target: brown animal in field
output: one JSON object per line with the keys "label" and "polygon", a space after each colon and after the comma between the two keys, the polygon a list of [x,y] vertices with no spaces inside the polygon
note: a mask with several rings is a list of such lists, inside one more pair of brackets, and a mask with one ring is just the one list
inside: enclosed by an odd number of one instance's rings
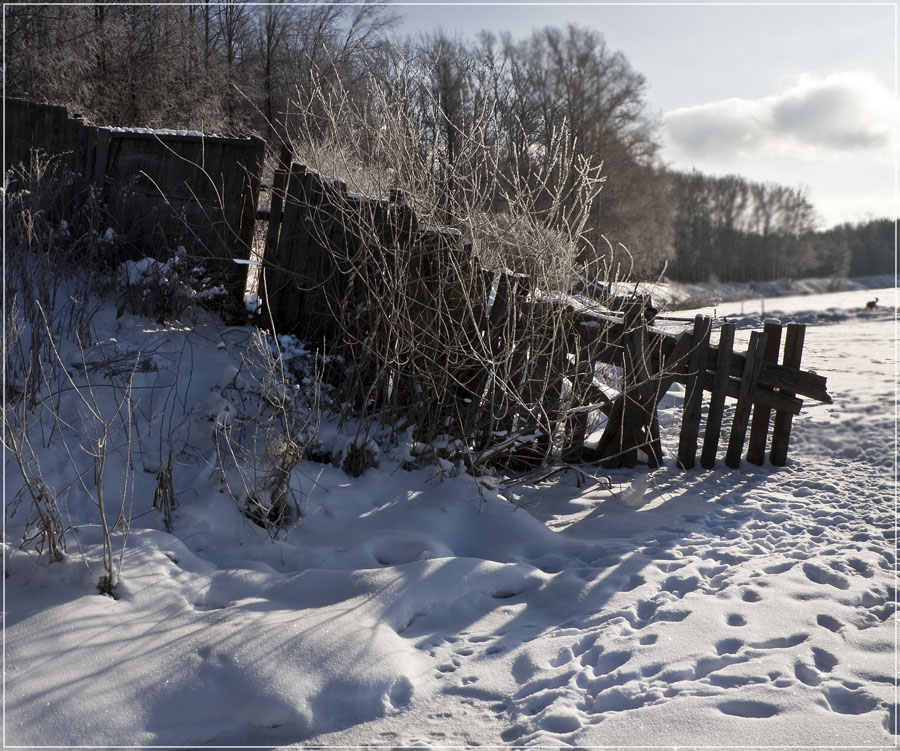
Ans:
{"label": "brown animal in field", "polygon": [[866,309],[868,310],[872,310],[874,311],[877,307],[878,299],[880,298],[876,297],[875,296],[874,300],[871,300],[866,303]]}

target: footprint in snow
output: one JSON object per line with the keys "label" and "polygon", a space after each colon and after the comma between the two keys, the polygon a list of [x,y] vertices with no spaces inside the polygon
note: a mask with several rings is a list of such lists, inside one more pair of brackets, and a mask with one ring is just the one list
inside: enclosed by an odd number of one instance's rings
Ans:
{"label": "footprint in snow", "polygon": [[837,619],[827,614],[819,614],[817,617],[817,624],[833,632],[837,632],[842,628],[843,624]]}
{"label": "footprint in snow", "polygon": [[816,669],[825,673],[832,671],[839,661],[837,657],[824,649],[817,647],[813,647],[812,651]]}
{"label": "footprint in snow", "polygon": [[684,577],[674,575],[668,577],[663,583],[661,588],[665,591],[670,592],[682,598],[689,593],[695,591],[699,588],[699,577],[693,575]]}
{"label": "footprint in snow", "polygon": [[771,717],[777,714],[781,711],[779,707],[773,704],[767,702],[752,700],[730,700],[719,703],[716,708],[722,713],[743,718],[755,718],[762,719]]}
{"label": "footprint in snow", "polygon": [[714,646],[718,655],[731,654],[738,652],[743,647],[744,643],[741,639],[733,638],[728,638],[719,641]]}
{"label": "footprint in snow", "polygon": [[822,683],[823,678],[821,674],[814,668],[798,660],[794,668],[795,677],[802,683],[808,686],[817,686]]}
{"label": "footprint in snow", "polygon": [[785,637],[776,637],[760,642],[749,644],[750,647],[756,649],[782,649],[791,648],[799,645],[808,640],[810,634],[804,633],[800,633]]}
{"label": "footprint in snow", "polygon": [[795,566],[797,562],[795,561],[789,561],[777,564],[762,568],[765,574],[780,574],[789,570]]}
{"label": "footprint in snow", "polygon": [[874,575],[874,571],[871,564],[859,558],[852,558],[847,561],[848,564],[857,574],[866,578],[872,578]]}
{"label": "footprint in snow", "polygon": [[873,696],[858,688],[854,689],[849,689],[843,686],[836,686],[826,689],[824,694],[828,707],[833,711],[840,714],[857,715],[868,713],[877,708],[879,701]]}
{"label": "footprint in snow", "polygon": [[558,735],[563,735],[575,732],[581,728],[582,722],[579,716],[572,711],[556,711],[552,713],[548,713],[541,721],[540,728],[546,732]]}
{"label": "footprint in snow", "polygon": [[758,591],[749,588],[742,591],[742,600],[746,602],[752,603],[759,602],[762,598]]}

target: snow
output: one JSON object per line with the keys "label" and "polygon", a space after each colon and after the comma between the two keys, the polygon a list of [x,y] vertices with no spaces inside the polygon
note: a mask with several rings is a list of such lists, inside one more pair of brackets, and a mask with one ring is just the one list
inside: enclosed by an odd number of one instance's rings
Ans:
{"label": "snow", "polygon": [[[74,378],[94,376],[93,400],[112,410],[95,362],[142,362],[134,374],[138,443],[109,450],[107,473],[128,491],[133,514],[127,542],[117,532],[112,548],[124,551],[118,600],[97,593],[102,538],[96,507],[72,480],[73,469],[56,436],[36,441],[45,480],[57,490],[69,532],[68,557],[57,563],[19,543],[27,514],[12,503],[22,479],[6,453],[5,634],[5,743],[19,746],[130,745],[233,746],[342,745],[427,746],[472,745],[894,747],[896,740],[896,575],[895,288],[766,300],[766,317],[809,322],[802,365],[827,376],[832,406],[807,402],[794,423],[788,466],[680,471],[672,463],[683,391],[674,387],[662,402],[661,427],[669,461],[659,470],[568,469],[536,483],[511,485],[499,477],[477,481],[454,467],[433,466],[407,471],[412,444],[379,445],[378,465],[354,479],[333,465],[300,461],[289,480],[304,513],[294,528],[275,537],[247,519],[224,489],[229,481],[213,471],[215,426],[239,419],[244,402],[267,388],[249,364],[254,334],[207,317],[163,326],[106,306],[95,315],[96,339]],[[171,534],[152,502],[169,435],[176,438],[174,488],[177,502]],[[716,305],[717,315],[735,315],[745,335],[758,319],[749,302]],[[318,430],[322,442],[348,446],[351,438],[326,419]],[[71,426],[82,413],[69,388],[60,397]],[[309,355],[297,340],[281,338],[291,357]],[[136,284],[144,271],[138,264],[121,272]],[[882,302],[874,313],[863,307],[876,294]]]}

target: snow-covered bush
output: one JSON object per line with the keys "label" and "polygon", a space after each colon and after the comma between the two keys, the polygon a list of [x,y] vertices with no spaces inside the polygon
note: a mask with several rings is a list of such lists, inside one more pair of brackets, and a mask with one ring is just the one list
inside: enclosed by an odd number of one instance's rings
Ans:
{"label": "snow-covered bush", "polygon": [[243,355],[240,367],[229,368],[222,375],[211,404],[216,452],[216,469],[223,487],[234,499],[246,516],[267,530],[272,537],[297,522],[301,515],[301,492],[294,472],[308,447],[314,444],[320,418],[319,380],[315,380],[303,386],[293,381],[286,368],[284,353],[274,341],[261,331],[256,331]]}
{"label": "snow-covered bush", "polygon": [[179,246],[165,262],[146,257],[136,261],[126,260],[117,268],[117,283],[121,299],[120,312],[127,307],[132,312],[153,318],[160,324],[176,319],[193,303],[216,300],[225,296],[225,286],[215,284],[203,265],[189,256],[184,246]]}
{"label": "snow-covered bush", "polygon": [[[385,86],[372,78],[365,108],[333,88],[313,90],[310,106],[318,113],[315,130],[295,134],[292,151],[309,169],[345,180],[346,190],[329,179],[322,180],[329,210],[323,212],[319,244],[330,248],[341,294],[325,296],[340,333],[333,354],[341,357],[345,369],[334,381],[347,430],[371,435],[377,430],[359,425],[392,426],[397,436],[412,428],[415,443],[430,446],[447,434],[464,442],[460,451],[421,451],[417,463],[462,462],[476,474],[482,465],[501,463],[535,437],[535,426],[524,423],[543,420],[549,433],[551,420],[535,405],[559,386],[549,378],[538,379],[530,372],[528,389],[522,388],[525,373],[512,352],[535,352],[537,331],[546,342],[569,337],[562,314],[554,317],[549,335],[536,302],[569,289],[579,276],[605,282],[618,281],[619,271],[602,266],[589,242],[592,207],[602,184],[599,166],[576,154],[564,128],[550,134],[540,161],[525,151],[508,154],[490,140],[497,111],[475,106],[464,130],[449,126],[450,136],[434,124],[452,122],[440,103],[410,79],[408,89]],[[528,274],[528,280],[516,275],[516,313],[494,326],[503,336],[484,336],[488,297],[500,273]],[[431,228],[420,244],[401,239],[404,211],[413,209],[420,229]],[[362,196],[391,198],[387,232],[384,217],[360,209]],[[535,458],[538,463],[553,459],[565,437],[553,436]],[[361,451],[346,465],[356,473],[368,464]],[[424,151],[419,136],[434,130],[434,143]],[[345,245],[332,241],[336,228],[350,239]],[[296,278],[297,288],[309,287],[309,279]],[[564,395],[571,401],[579,397],[568,390]]]}

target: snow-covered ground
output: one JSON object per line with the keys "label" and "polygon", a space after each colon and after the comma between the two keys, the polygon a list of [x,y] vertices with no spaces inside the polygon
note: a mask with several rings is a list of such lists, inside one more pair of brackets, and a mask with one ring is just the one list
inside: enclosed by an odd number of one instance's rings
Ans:
{"label": "snow-covered ground", "polygon": [[[788,466],[678,471],[670,460],[660,470],[570,471],[498,494],[466,476],[400,468],[406,448],[382,447],[381,465],[354,479],[333,466],[301,462],[291,479],[305,513],[289,535],[275,540],[240,514],[214,471],[212,433],[233,407],[237,370],[251,333],[202,319],[189,326],[161,326],[105,308],[94,319],[100,340],[93,350],[118,363],[142,352],[134,386],[148,436],[187,430],[176,458],[174,492],[179,504],[170,534],[152,504],[164,448],[110,452],[108,474],[129,489],[133,518],[123,557],[118,600],[97,593],[101,537],[96,508],[72,485],[61,513],[71,528],[66,560],[54,563],[19,545],[26,512],[10,515],[19,473],[6,455],[4,741],[17,746],[146,745],[279,747],[293,744],[415,746],[475,745],[800,747],[893,747],[897,741],[895,428],[896,338],[894,289],[767,300],[765,315],[814,323],[807,331],[803,365],[827,376],[833,405],[807,403],[794,425]],[[36,437],[44,479],[60,494],[71,482],[71,464],[51,432]],[[681,395],[675,388],[663,402],[662,429],[670,458],[676,444]],[[717,311],[750,326],[754,311],[717,305]],[[882,304],[873,314],[862,307],[877,294]]]}

